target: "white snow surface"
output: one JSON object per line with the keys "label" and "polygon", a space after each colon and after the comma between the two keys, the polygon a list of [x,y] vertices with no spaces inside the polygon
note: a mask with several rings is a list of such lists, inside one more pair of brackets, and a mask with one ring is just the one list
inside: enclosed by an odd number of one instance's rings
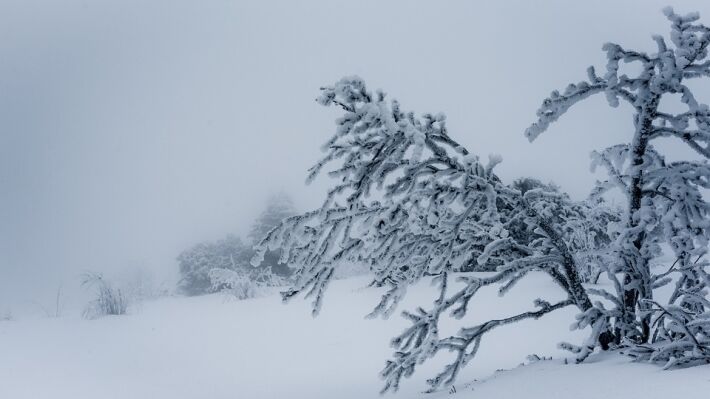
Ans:
{"label": "white snow surface", "polygon": [[[324,398],[357,399],[377,398],[381,383],[378,374],[391,352],[388,340],[408,324],[401,318],[368,320],[363,318],[377,302],[381,289],[366,287],[368,278],[359,277],[332,282],[320,315],[312,319],[308,302],[297,299],[284,306],[277,295],[239,301],[216,295],[189,298],[168,297],[134,306],[129,315],[85,321],[78,316],[0,321],[0,398],[107,399],[275,398],[314,399]],[[421,366],[412,378],[403,381],[402,389],[391,398],[606,398],[633,398],[705,397],[710,391],[710,365],[666,372],[653,365],[632,363],[628,358],[614,354],[595,355],[582,365],[564,365],[566,353],[556,348],[558,341],[580,342],[584,333],[568,331],[575,311],[569,307],[540,319],[506,326],[485,336],[479,354],[461,375],[453,388],[425,395],[425,379],[431,377],[445,361],[446,353]],[[482,292],[463,321],[445,320],[443,334],[488,318],[501,318],[530,308],[533,299],[548,291],[547,300],[559,299],[558,290],[541,274],[525,280],[502,299],[492,289]],[[433,291],[426,283],[411,288],[401,310],[431,303]],[[525,357],[533,353],[554,358],[530,363]]]}

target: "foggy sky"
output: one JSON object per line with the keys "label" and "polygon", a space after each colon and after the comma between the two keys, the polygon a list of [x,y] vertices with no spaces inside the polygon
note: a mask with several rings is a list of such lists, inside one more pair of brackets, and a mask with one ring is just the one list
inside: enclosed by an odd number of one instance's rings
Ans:
{"label": "foggy sky", "polygon": [[[165,279],[175,274],[175,255],[196,241],[218,238],[228,233],[244,234],[269,194],[282,190],[291,193],[300,209],[318,206],[328,179],[304,186],[305,171],[320,155],[320,146],[333,130],[337,112],[315,104],[318,88],[346,75],[360,75],[372,89],[381,88],[400,101],[405,110],[446,113],[450,134],[475,154],[499,153],[504,159],[497,172],[507,180],[527,174],[556,182],[578,199],[587,194],[595,177],[589,171],[589,151],[630,138],[632,122],[629,108],[610,109],[601,95],[574,109],[535,143],[529,144],[522,134],[548,92],[584,79],[587,65],[604,66],[603,42],[614,41],[627,47],[653,51],[652,33],[668,34],[669,26],[660,10],[669,1],[518,1],[472,2],[359,1],[277,2],[144,0],[64,1],[0,0],[0,298],[50,290],[86,270],[110,271],[146,267]],[[698,11],[710,22],[710,2],[674,1],[677,12]]]}

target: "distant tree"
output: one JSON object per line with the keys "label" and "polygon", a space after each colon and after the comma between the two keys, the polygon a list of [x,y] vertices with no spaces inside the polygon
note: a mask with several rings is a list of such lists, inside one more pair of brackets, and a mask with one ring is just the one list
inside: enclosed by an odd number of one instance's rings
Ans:
{"label": "distant tree", "polygon": [[[280,193],[269,198],[265,209],[257,219],[252,226],[248,236],[253,245],[258,243],[269,231],[276,227],[285,219],[296,214],[296,210],[290,197],[284,193]],[[291,275],[291,270],[286,263],[280,261],[281,249],[275,249],[266,252],[264,255],[264,260],[259,267],[270,268],[272,272],[278,276],[284,277]]]}
{"label": "distant tree", "polygon": [[177,258],[180,274],[179,289],[187,295],[199,295],[213,292],[219,288],[214,286],[210,277],[210,270],[217,269],[236,270],[242,268],[251,268],[248,263],[252,253],[250,249],[238,237],[231,235],[224,239],[214,242],[205,242],[197,244],[189,249],[182,252]]}
{"label": "distant tree", "polygon": [[[238,236],[230,235],[223,239],[213,242],[202,242],[182,252],[177,258],[180,274],[180,279],[178,285],[179,290],[188,295],[200,295],[227,289],[234,290],[234,287],[246,281],[259,285],[275,285],[291,274],[291,269],[284,263],[280,261],[280,250],[276,249],[266,252],[263,264],[257,270],[248,263],[255,253],[250,245],[245,244]],[[294,215],[295,211],[291,199],[283,193],[270,197],[264,210],[252,225],[248,236],[251,241],[277,226],[284,218]]]}

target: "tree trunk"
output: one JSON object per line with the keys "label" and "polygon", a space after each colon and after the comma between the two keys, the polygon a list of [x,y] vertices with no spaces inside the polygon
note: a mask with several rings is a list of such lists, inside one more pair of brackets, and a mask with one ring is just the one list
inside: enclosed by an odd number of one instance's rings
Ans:
{"label": "tree trunk", "polygon": [[[623,302],[624,306],[621,324],[617,329],[617,342],[625,337],[637,342],[647,342],[649,338],[651,317],[650,313],[639,318],[637,308],[641,311],[650,309],[649,301],[653,299],[650,278],[649,259],[642,252],[646,237],[645,231],[639,231],[633,239],[633,250],[625,250],[621,260],[624,264],[623,295]],[[639,226],[639,217],[638,213],[642,206],[644,193],[643,191],[644,177],[642,166],[647,152],[649,139],[653,131],[653,121],[656,115],[659,99],[658,95],[653,95],[636,116],[635,124],[636,130],[630,149],[631,153],[630,158],[631,166],[637,168],[634,172],[629,185],[629,211],[627,225],[631,231]]]}

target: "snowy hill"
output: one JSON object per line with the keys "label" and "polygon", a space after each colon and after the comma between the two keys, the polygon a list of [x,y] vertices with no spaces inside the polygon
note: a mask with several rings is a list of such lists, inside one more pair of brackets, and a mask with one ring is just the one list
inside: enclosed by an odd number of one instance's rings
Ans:
{"label": "snowy hill", "polygon": [[[367,278],[355,278],[333,282],[320,316],[312,319],[308,303],[298,299],[287,305],[281,304],[277,295],[242,301],[229,300],[221,295],[187,298],[165,298],[133,307],[127,316],[89,320],[73,317],[0,321],[0,398],[106,399],[279,398],[333,398],[356,399],[377,398],[381,383],[377,376],[390,352],[387,341],[407,323],[395,316],[388,320],[367,320],[363,317],[377,301],[379,289],[366,288]],[[702,392],[710,392],[710,365],[666,372],[653,365],[631,363],[627,358],[615,355],[596,356],[583,365],[563,365],[564,353],[556,348],[557,341],[581,339],[579,331],[559,336],[573,318],[573,309],[553,313],[540,321],[519,323],[496,331],[485,338],[479,356],[463,373],[454,388],[431,394],[423,394],[424,382],[445,360],[437,358],[423,365],[396,395],[385,395],[394,398],[557,398],[702,397]],[[480,304],[495,300],[498,315],[524,308],[534,299],[533,292],[550,292],[550,300],[558,290],[541,274],[521,284],[507,296],[499,299],[493,290],[482,293]],[[412,288],[402,309],[431,301],[431,289],[423,284]],[[463,324],[494,315],[489,307],[473,308]],[[554,359],[530,363],[525,357],[534,353],[541,357],[553,355]],[[447,320],[445,327],[455,329],[460,325]]]}

